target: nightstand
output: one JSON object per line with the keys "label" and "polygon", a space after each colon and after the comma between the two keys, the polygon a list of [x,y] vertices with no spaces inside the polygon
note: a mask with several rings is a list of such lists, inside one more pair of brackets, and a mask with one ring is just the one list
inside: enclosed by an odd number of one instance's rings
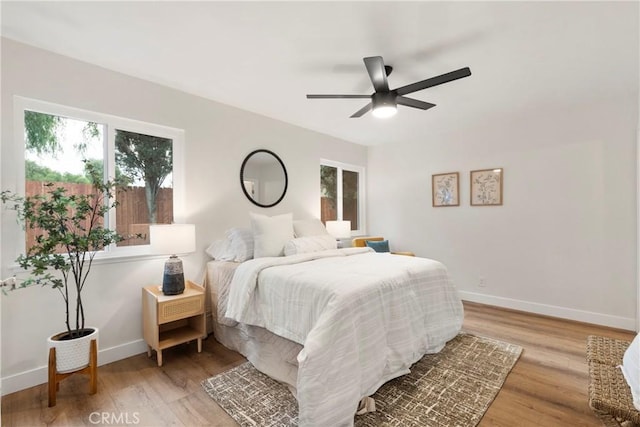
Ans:
{"label": "nightstand", "polygon": [[204,288],[187,280],[184,292],[178,295],[163,295],[161,286],[148,286],[142,289],[143,327],[143,334],[148,346],[147,356],[151,357],[152,350],[156,350],[158,366],[162,366],[162,350],[173,346],[191,341],[197,340],[198,353],[202,351],[202,338],[206,336]]}

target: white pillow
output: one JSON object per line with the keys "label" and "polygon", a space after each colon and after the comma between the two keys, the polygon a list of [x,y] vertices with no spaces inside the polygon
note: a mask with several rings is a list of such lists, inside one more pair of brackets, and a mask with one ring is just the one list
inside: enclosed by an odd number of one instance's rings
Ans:
{"label": "white pillow", "polygon": [[258,214],[250,213],[251,222],[254,242],[254,258],[265,257],[271,257],[282,256],[284,253],[284,247],[287,242],[294,238],[292,213],[270,217]]}
{"label": "white pillow", "polygon": [[298,220],[293,221],[294,232],[296,237],[321,236],[325,235],[329,235],[323,223],[317,218],[310,219]]}
{"label": "white pillow", "polygon": [[225,239],[215,240],[205,251],[208,255],[216,260],[242,262],[253,258],[253,234],[251,230],[246,228],[233,228],[225,231]]}
{"label": "white pillow", "polygon": [[245,228],[232,228],[227,230],[225,234],[229,243],[229,251],[232,255],[234,261],[243,262],[254,257],[254,239],[252,230]]}
{"label": "white pillow", "polygon": [[633,403],[636,409],[640,410],[640,334],[638,334],[625,352],[623,359],[623,365],[621,366],[624,377],[631,390],[633,399]]}
{"label": "white pillow", "polygon": [[315,252],[337,248],[337,242],[335,238],[327,234],[323,236],[316,236],[300,237],[292,239],[285,245],[284,250],[285,256],[313,252]]}
{"label": "white pillow", "polygon": [[234,261],[235,257],[230,250],[230,241],[227,239],[221,239],[213,242],[205,251],[210,257],[216,260],[229,261]]}

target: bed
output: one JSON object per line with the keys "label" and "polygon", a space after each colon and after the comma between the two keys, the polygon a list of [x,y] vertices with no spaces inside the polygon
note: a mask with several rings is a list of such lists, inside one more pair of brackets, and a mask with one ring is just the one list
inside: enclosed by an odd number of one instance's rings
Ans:
{"label": "bed", "polygon": [[224,345],[243,354],[258,370],[288,385],[298,400],[300,426],[351,426],[359,401],[373,393],[388,380],[408,373],[411,366],[425,354],[438,352],[459,332],[463,319],[463,307],[444,265],[431,259],[378,253],[369,248],[346,248],[325,250],[288,256],[254,258],[241,263],[215,260],[207,263],[206,281],[210,296],[214,336]]}

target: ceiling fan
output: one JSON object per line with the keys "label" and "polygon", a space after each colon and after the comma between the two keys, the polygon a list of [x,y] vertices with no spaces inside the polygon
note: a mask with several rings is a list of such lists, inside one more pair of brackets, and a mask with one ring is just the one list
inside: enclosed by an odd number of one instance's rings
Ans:
{"label": "ceiling fan", "polygon": [[309,99],[336,99],[340,98],[348,99],[368,98],[372,101],[349,117],[354,118],[359,118],[372,109],[372,114],[377,117],[390,117],[396,113],[397,105],[402,105],[419,109],[426,110],[435,106],[434,104],[406,97],[405,95],[438,85],[466,77],[471,75],[471,70],[467,67],[407,85],[391,90],[389,88],[387,78],[393,69],[391,66],[385,66],[382,56],[362,58],[374,88],[375,92],[370,95],[321,95],[309,94],[305,96]]}

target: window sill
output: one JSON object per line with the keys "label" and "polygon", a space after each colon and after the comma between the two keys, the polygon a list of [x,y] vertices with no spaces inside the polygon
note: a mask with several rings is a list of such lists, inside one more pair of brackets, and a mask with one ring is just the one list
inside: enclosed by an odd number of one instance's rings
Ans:
{"label": "window sill", "polygon": [[[105,265],[117,263],[135,262],[143,260],[162,259],[168,258],[168,255],[150,254],[147,249],[146,251],[132,251],[127,253],[109,254],[96,254],[92,264],[92,268],[98,265]],[[8,266],[8,271],[14,275],[21,273],[25,273],[25,270],[18,264],[14,262]]]}

